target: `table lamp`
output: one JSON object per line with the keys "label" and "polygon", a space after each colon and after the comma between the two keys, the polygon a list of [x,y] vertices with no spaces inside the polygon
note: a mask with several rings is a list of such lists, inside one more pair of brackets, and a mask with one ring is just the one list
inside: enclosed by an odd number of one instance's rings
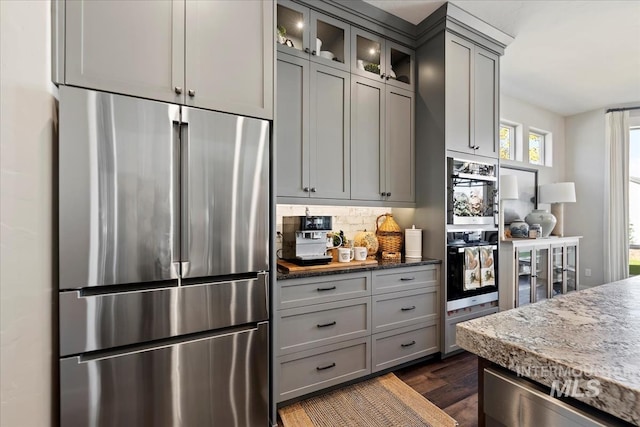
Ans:
{"label": "table lamp", "polygon": [[564,223],[564,214],[563,210],[564,203],[572,202],[576,202],[575,186],[574,182],[559,182],[540,186],[540,203],[546,203],[551,204],[551,213],[557,220],[556,224],[551,233],[558,236],[564,236],[564,231],[563,227]]}

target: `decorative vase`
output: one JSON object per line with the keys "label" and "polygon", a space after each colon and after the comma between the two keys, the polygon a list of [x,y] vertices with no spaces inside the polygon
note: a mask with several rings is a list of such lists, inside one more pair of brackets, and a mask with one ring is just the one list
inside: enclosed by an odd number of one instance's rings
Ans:
{"label": "decorative vase", "polygon": [[557,221],[554,215],[553,215],[546,210],[540,209],[536,209],[531,212],[525,217],[525,221],[530,225],[535,224],[539,224],[542,228],[542,237],[548,237],[555,226]]}
{"label": "decorative vase", "polygon": [[509,228],[512,238],[528,238],[529,226],[525,221],[519,219],[512,222],[511,223]]}
{"label": "decorative vase", "polygon": [[375,257],[379,247],[379,243],[377,238],[374,232],[364,230],[355,234],[354,241],[354,246],[359,247],[366,247],[368,257],[376,258]]}

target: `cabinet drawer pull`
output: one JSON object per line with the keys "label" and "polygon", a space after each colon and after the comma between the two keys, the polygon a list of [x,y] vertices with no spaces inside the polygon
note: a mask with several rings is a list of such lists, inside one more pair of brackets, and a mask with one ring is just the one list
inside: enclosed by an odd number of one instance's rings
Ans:
{"label": "cabinet drawer pull", "polygon": [[324,324],[317,324],[317,326],[318,328],[322,328],[336,325],[338,323],[335,321],[332,322]]}
{"label": "cabinet drawer pull", "polygon": [[410,281],[415,280],[415,277],[411,276],[413,277],[403,277],[399,280],[404,281]]}
{"label": "cabinet drawer pull", "polygon": [[412,346],[416,344],[416,341],[414,340],[410,342],[405,344],[401,344],[401,347],[408,347]]}
{"label": "cabinet drawer pull", "polygon": [[417,306],[413,306],[409,307],[405,307],[401,308],[401,311],[410,311],[415,309],[416,307]]}
{"label": "cabinet drawer pull", "polygon": [[320,367],[316,367],[317,371],[321,371],[324,370],[329,369],[336,366],[336,364],[335,362],[328,365]]}
{"label": "cabinet drawer pull", "polygon": [[323,288],[317,288],[317,290],[318,292],[327,291],[335,290],[336,288],[335,284],[334,286]]}

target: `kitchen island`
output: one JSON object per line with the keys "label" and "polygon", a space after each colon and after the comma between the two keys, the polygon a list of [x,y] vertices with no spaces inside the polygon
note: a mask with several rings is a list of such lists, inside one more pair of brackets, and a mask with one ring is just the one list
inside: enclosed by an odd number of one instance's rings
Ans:
{"label": "kitchen island", "polygon": [[[595,423],[590,425],[611,425],[614,418],[607,418],[607,414],[635,425],[640,425],[640,276],[561,296],[533,304],[462,323],[457,325],[457,342],[459,346],[479,356],[479,425],[506,425],[505,420],[517,420],[516,425],[536,425],[525,421],[527,417],[545,417],[544,409],[559,405],[570,411],[574,408],[586,415],[603,416],[604,424]],[[503,380],[509,382],[511,387],[520,384],[538,391],[538,405],[524,394],[508,394],[496,411],[498,420],[491,413],[496,389],[489,389]],[[583,421],[561,425],[589,425]]]}

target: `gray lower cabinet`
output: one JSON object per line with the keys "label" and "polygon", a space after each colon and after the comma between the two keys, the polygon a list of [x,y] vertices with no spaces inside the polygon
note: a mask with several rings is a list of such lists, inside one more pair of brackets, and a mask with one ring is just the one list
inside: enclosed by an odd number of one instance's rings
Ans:
{"label": "gray lower cabinet", "polygon": [[491,314],[496,313],[500,310],[497,305],[492,305],[488,304],[485,306],[475,306],[468,309],[460,314],[454,313],[448,314],[445,320],[445,347],[442,352],[446,354],[462,349],[456,344],[456,325],[459,323],[476,318],[482,317]]}
{"label": "gray lower cabinet", "polygon": [[425,265],[277,281],[275,299],[277,303],[275,348],[276,364],[276,401],[281,402],[417,359],[439,351],[439,265]]}
{"label": "gray lower cabinet", "polygon": [[[268,119],[273,119],[274,2],[261,0],[196,2],[182,0],[164,1],[120,1],[54,0],[53,27],[62,30],[54,32],[54,82],[135,96]],[[242,30],[238,31],[238,23],[242,23]]]}
{"label": "gray lower cabinet", "polygon": [[499,156],[498,130],[499,124],[499,56],[467,40],[447,32],[444,36],[445,88],[445,137],[447,149],[469,154],[475,154],[495,158]]}
{"label": "gray lower cabinet", "polygon": [[277,196],[283,197],[335,199],[350,199],[350,73],[316,63],[294,56],[278,53],[278,99],[276,133],[277,155]]}
{"label": "gray lower cabinet", "polygon": [[414,129],[414,92],[393,87],[378,81],[352,75],[351,95],[351,198],[357,200],[404,202],[415,202],[414,155],[415,146]]}

